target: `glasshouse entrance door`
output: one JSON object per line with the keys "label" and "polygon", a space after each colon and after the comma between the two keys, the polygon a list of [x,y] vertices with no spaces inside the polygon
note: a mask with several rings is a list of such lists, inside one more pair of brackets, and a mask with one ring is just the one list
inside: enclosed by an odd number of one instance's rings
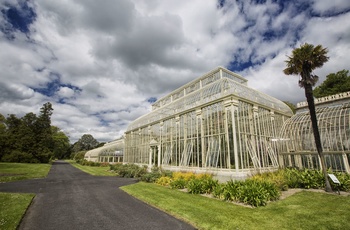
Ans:
{"label": "glasshouse entrance door", "polygon": [[160,146],[159,146],[157,141],[153,139],[152,139],[150,143],[149,161],[149,165],[150,167],[154,167],[155,166],[160,167],[160,157],[159,150]]}

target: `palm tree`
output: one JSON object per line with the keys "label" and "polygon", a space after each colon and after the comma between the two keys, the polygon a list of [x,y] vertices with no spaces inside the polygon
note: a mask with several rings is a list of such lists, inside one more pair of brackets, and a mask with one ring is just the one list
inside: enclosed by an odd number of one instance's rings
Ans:
{"label": "palm tree", "polygon": [[305,43],[298,48],[294,49],[291,56],[287,56],[289,60],[285,60],[287,68],[282,71],[287,75],[300,75],[299,86],[305,89],[305,94],[308,104],[315,142],[317,151],[320,158],[322,168],[325,180],[325,189],[328,193],[332,191],[329,181],[326,168],[325,163],[321,141],[319,132],[316,114],[312,87],[315,85],[318,80],[318,76],[312,74],[312,71],[317,68],[322,67],[324,63],[328,61],[329,57],[325,55],[328,53],[327,48],[323,48],[320,44],[314,47],[314,45]]}

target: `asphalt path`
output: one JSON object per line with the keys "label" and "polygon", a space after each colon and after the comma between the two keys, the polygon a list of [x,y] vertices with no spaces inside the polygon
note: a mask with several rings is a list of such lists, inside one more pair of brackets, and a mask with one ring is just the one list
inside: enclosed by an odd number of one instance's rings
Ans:
{"label": "asphalt path", "polygon": [[109,177],[92,176],[74,167],[68,163],[63,161],[55,161],[47,177],[42,179],[36,179],[4,183],[0,183],[0,192],[32,193],[36,194],[18,229],[39,230],[61,230],[82,229],[86,230],[93,229],[148,229],[153,230],[160,229],[164,230],[169,229],[195,229],[194,227],[136,199],[123,191],[118,187],[130,184],[136,183],[136,180],[127,178]]}

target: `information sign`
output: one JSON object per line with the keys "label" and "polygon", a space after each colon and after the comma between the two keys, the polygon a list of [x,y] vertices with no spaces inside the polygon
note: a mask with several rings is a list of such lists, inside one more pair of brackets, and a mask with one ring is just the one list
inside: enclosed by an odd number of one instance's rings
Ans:
{"label": "information sign", "polygon": [[334,174],[328,174],[331,179],[333,182],[333,183],[338,184],[340,184],[339,180],[337,178]]}

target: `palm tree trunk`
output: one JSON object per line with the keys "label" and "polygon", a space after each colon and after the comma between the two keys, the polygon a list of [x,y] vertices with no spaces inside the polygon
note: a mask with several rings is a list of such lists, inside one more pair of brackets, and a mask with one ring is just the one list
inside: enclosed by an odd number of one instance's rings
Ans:
{"label": "palm tree trunk", "polygon": [[323,171],[325,182],[325,191],[329,192],[333,192],[332,191],[328,177],[327,170],[325,163],[322,146],[321,140],[319,132],[316,114],[314,100],[313,96],[312,85],[310,84],[305,84],[304,88],[305,90],[305,95],[307,99],[309,111],[310,111],[310,115],[313,131],[316,147],[318,154],[320,158],[322,171]]}

